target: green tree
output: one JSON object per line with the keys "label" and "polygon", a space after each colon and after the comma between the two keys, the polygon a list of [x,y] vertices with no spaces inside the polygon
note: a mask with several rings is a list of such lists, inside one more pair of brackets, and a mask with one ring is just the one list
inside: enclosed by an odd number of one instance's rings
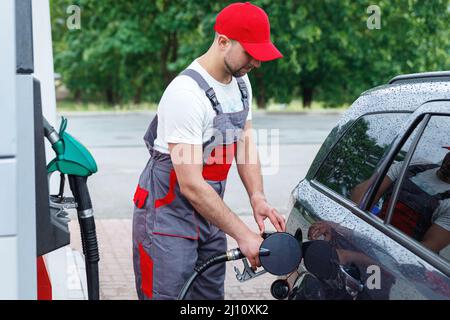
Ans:
{"label": "green tree", "polygon": [[[255,4],[260,5],[270,16],[273,41],[284,55],[283,59],[265,64],[250,74],[258,107],[263,108],[271,101],[288,103],[295,98],[302,97],[304,107],[309,107],[314,99],[332,107],[352,102],[360,93],[376,85],[383,84],[396,74],[449,69],[450,62],[449,0],[436,0],[432,2],[421,0],[380,0],[376,3],[381,11],[381,29],[370,30],[367,26],[369,0],[323,0],[311,1],[289,0],[284,1],[256,0]],[[102,100],[114,105],[126,102],[158,101],[168,83],[195,58],[207,50],[214,36],[213,26],[216,14],[231,1],[206,2],[198,0],[154,0],[115,1],[109,0],[51,0],[55,65],[57,72],[62,74],[64,82],[78,100]],[[68,30],[65,24],[68,16],[66,9],[72,3],[81,7],[81,30]]]}
{"label": "green tree", "polygon": [[[194,39],[203,39],[202,31],[199,27],[209,7],[198,1],[180,1],[174,2],[165,0],[151,1],[142,0],[130,2],[80,0],[76,1],[51,1],[52,11],[52,19],[56,68],[62,73],[65,83],[74,93],[89,99],[102,99],[113,105],[131,100],[137,103],[143,100],[158,100],[166,86],[202,48]],[[68,30],[65,26],[65,9],[70,4],[75,4],[81,7],[82,25],[81,30]]]}
{"label": "green tree", "polygon": [[[314,97],[330,106],[335,106],[351,102],[362,92],[373,86],[385,83],[389,79],[397,74],[449,69],[450,44],[448,0],[437,0],[432,3],[418,0],[381,0],[376,2],[381,10],[381,29],[370,30],[367,26],[369,15],[366,10],[374,2],[368,1],[336,0],[302,1],[294,0],[275,2],[268,0],[254,1],[263,7],[269,14],[272,27],[273,39],[285,57],[274,64],[268,64],[253,74],[258,94],[262,93],[266,98],[259,97],[262,108],[269,98],[285,102],[297,96],[302,96],[304,106],[309,107]],[[270,85],[266,82],[270,79]]]}

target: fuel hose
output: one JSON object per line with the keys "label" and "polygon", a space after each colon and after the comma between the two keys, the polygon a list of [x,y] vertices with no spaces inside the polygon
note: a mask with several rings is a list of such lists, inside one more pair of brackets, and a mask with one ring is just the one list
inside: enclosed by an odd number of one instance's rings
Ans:
{"label": "fuel hose", "polygon": [[98,270],[99,254],[95,223],[91,201],[87,185],[87,177],[69,175],[69,184],[75,200],[77,204],[78,219],[80,227],[81,236],[83,251],[85,258],[86,273],[88,290],[88,296],[89,300],[99,300],[99,268]]}
{"label": "fuel hose", "polygon": [[227,252],[213,256],[206,261],[206,262],[195,268],[193,273],[187,281],[186,281],[177,298],[177,300],[184,300],[185,297],[192,284],[196,278],[209,268],[217,264],[225,262],[230,261],[241,259],[245,257],[241,252],[239,248],[235,248],[227,251]]}

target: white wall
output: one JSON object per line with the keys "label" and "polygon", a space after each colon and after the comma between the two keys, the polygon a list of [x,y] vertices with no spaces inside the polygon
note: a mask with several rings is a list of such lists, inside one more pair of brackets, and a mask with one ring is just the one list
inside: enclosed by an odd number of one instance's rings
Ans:
{"label": "white wall", "polygon": [[[40,80],[41,86],[42,105],[43,113],[47,120],[58,130],[59,128],[59,122],[56,118],[56,106],[53,59],[51,27],[49,0],[32,0],[33,16],[34,57],[34,76]],[[65,248],[61,248],[50,253],[45,256],[46,263],[50,276],[52,285],[53,299],[67,299],[67,265]],[[47,163],[53,159],[55,154],[48,142],[46,142],[46,147]],[[59,187],[58,179],[51,179],[50,184],[50,188],[55,194]]]}
{"label": "white wall", "polygon": [[15,93],[15,27],[14,0],[2,0],[0,3],[0,42],[1,46],[0,55],[0,133],[0,209],[0,253],[1,260],[0,265],[0,299],[17,299],[19,295],[17,244],[17,223],[16,219],[17,213],[14,199],[16,192],[15,186],[16,150],[16,133],[15,129],[16,117],[15,108],[16,106]]}

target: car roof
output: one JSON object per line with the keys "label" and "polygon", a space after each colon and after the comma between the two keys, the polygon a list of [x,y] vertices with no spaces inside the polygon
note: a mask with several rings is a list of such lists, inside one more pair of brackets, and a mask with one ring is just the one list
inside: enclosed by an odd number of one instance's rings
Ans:
{"label": "car roof", "polygon": [[311,179],[331,148],[353,121],[366,114],[381,112],[413,112],[424,103],[433,100],[450,99],[450,72],[442,72],[445,76],[435,76],[438,74],[434,72],[428,73],[405,75],[399,76],[391,79],[390,83],[376,87],[362,93],[359,97],[342,116],[324,142],[309,170],[306,178]]}
{"label": "car roof", "polygon": [[360,96],[344,114],[339,124],[343,124],[364,114],[375,112],[385,112],[406,111],[413,112],[424,103],[431,100],[450,99],[450,71],[444,72],[433,72],[417,74],[403,75],[391,79],[389,84],[379,86],[364,92]]}
{"label": "car roof", "polygon": [[400,75],[395,77],[390,80],[389,83],[390,84],[402,82],[420,82],[434,80],[449,81],[450,79],[450,71],[438,71],[436,72],[419,73]]}

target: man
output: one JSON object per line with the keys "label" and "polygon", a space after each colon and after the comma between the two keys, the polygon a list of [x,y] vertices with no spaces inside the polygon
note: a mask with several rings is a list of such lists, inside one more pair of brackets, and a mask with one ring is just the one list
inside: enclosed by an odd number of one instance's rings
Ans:
{"label": "man", "polygon": [[[408,169],[399,194],[392,218],[391,224],[408,235],[421,242],[424,246],[437,253],[446,247],[450,242],[450,153],[447,153],[443,160],[441,165],[423,162],[409,165]],[[393,184],[399,177],[403,166],[403,162],[399,162],[392,165],[383,181],[375,198],[373,203],[377,203],[382,196],[386,195],[381,211],[380,218],[385,219],[393,189]],[[356,203],[360,202],[370,183],[370,179],[355,187],[352,193],[352,200]]]}
{"label": "man", "polygon": [[[285,222],[282,216],[267,203],[264,194],[259,160],[251,162],[242,160],[254,158],[256,148],[250,134],[244,136],[251,128],[251,88],[247,73],[260,66],[261,62],[282,58],[281,54],[270,41],[270,27],[268,17],[262,9],[247,2],[229,5],[218,14],[215,25],[216,36],[212,45],[204,55],[197,59],[166,88],[158,107],[157,115],[150,125],[144,138],[150,152],[151,157],[140,177],[134,199],[135,205],[133,221],[133,257],[137,291],[140,299],[175,299],[187,279],[194,272],[194,267],[214,254],[225,252],[227,248],[225,233],[233,237],[253,268],[260,266],[258,255],[262,239],[260,235],[251,231],[222,201],[227,174],[233,158],[237,158],[237,169],[249,196],[255,219],[261,231],[264,231],[264,221],[267,217],[278,231],[285,231]],[[219,264],[209,269],[196,279],[187,296],[188,299],[224,299],[225,264]]]}

